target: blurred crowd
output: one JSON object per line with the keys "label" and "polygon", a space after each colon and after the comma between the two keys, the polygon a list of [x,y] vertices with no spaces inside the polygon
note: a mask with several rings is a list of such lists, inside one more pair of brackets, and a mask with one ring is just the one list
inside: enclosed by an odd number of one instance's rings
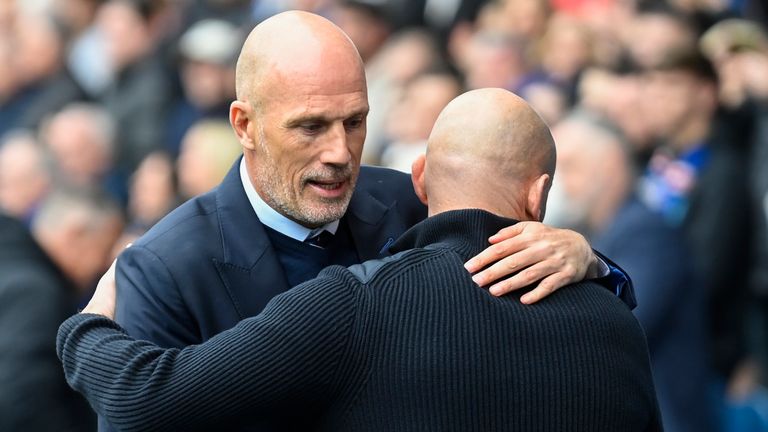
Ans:
{"label": "blurred crowd", "polygon": [[[633,277],[640,307],[635,311],[647,334],[665,426],[669,431],[768,430],[768,283],[768,7],[763,0],[24,0],[0,0],[0,209],[25,223],[86,299],[101,272],[123,246],[141,234],[184,200],[214,188],[235,161],[241,148],[228,123],[228,106],[234,98],[234,65],[245,36],[257,22],[286,9],[305,9],[330,18],[351,37],[366,64],[371,109],[362,163],[386,166],[408,172],[414,157],[423,152],[434,121],[446,103],[467,89],[503,86],[528,100],[551,126],[558,146],[558,166],[547,212],[547,223],[578,230]],[[93,223],[107,212],[111,223]],[[108,213],[106,202],[120,211]]]}

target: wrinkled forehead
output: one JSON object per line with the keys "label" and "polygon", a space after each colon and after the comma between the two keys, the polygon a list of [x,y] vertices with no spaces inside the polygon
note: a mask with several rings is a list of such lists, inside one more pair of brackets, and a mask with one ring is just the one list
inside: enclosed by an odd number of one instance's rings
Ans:
{"label": "wrinkled forehead", "polygon": [[266,65],[258,91],[261,101],[265,105],[298,105],[310,107],[317,104],[332,105],[334,109],[344,111],[359,111],[368,109],[368,103],[365,73],[361,66],[352,62],[345,64],[341,58],[331,59],[316,55],[316,57],[286,64],[275,63]]}

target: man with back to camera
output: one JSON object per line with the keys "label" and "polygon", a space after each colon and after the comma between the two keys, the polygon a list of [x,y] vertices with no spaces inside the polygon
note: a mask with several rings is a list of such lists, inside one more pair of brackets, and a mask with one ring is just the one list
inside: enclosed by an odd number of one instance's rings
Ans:
{"label": "man with back to camera", "polygon": [[323,271],[320,276],[274,298],[262,313],[200,345],[170,350],[130,338],[113,322],[93,313],[113,316],[115,286],[106,276],[86,309],[61,326],[57,346],[69,383],[86,396],[98,412],[125,430],[182,430],[228,425],[237,418],[239,426],[264,418],[281,419],[283,430],[507,430],[648,431],[661,430],[646,346],[641,328],[621,300],[594,282],[581,282],[534,305],[521,305],[519,292],[497,298],[475,284],[462,263],[485,248],[488,236],[518,220],[541,220],[555,164],[554,143],[544,122],[523,100],[503,89],[484,89],[466,93],[446,106],[430,137],[427,155],[414,162],[413,181],[418,197],[429,206],[429,218],[410,229],[392,245],[393,256],[346,268],[335,266]]}

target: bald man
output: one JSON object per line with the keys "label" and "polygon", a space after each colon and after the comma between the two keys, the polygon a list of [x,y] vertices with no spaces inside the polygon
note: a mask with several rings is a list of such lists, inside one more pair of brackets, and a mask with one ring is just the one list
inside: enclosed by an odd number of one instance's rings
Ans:
{"label": "bald man", "polygon": [[643,331],[624,303],[602,287],[589,281],[559,291],[534,305],[522,305],[519,292],[497,298],[475,284],[463,263],[485,248],[488,236],[519,221],[541,220],[555,165],[554,143],[544,122],[522,99],[502,89],[483,89],[464,94],[450,103],[440,115],[429,141],[427,155],[414,162],[413,181],[418,197],[429,206],[429,218],[410,229],[392,245],[393,256],[349,267],[334,266],[324,270],[320,276],[272,299],[263,312],[202,344],[178,350],[162,348],[130,338],[113,320],[114,288],[106,277],[86,310],[62,324],[56,346],[70,384],[85,395],[97,411],[125,430],[155,430],[226,429],[268,419],[281,422],[281,430],[383,431],[482,430],[660,431],[660,425]]}

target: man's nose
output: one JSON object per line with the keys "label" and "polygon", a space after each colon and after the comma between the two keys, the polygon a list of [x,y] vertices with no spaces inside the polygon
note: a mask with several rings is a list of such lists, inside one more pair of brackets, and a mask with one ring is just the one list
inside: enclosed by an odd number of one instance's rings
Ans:
{"label": "man's nose", "polygon": [[352,157],[348,147],[347,132],[342,122],[335,124],[329,129],[327,138],[323,144],[323,148],[320,157],[320,161],[324,164],[338,165],[345,166],[351,161]]}

